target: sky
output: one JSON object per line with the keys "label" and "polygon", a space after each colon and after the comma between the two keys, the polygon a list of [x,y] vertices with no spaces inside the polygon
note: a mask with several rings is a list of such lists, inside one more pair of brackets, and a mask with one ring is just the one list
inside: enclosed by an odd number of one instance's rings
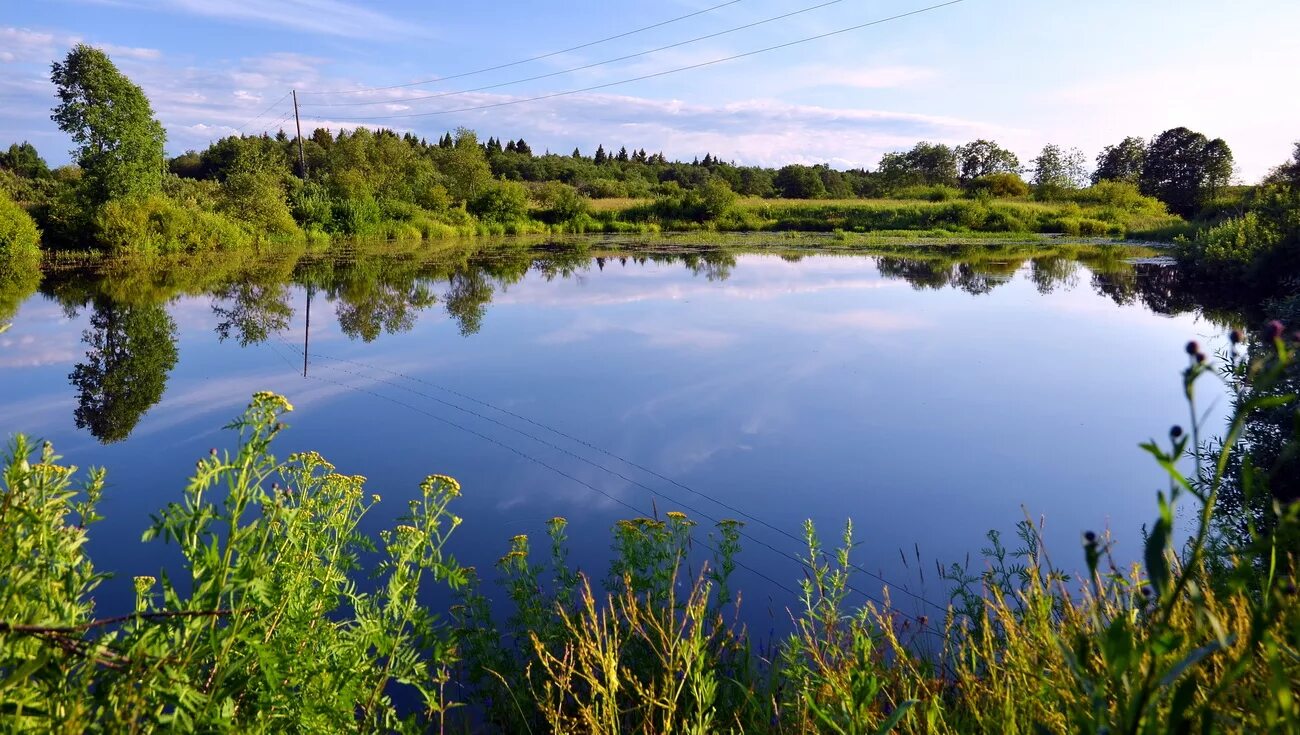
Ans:
{"label": "sky", "polygon": [[[1102,147],[1130,135],[1147,137],[1180,124],[1227,141],[1234,151],[1241,181],[1252,183],[1288,157],[1300,133],[1300,1],[1278,0],[1226,3],[1215,0],[967,0],[892,20],[944,0],[569,0],[563,3],[322,0],[0,0],[0,144],[28,139],[53,163],[68,162],[70,142],[48,118],[54,97],[48,67],[78,41],[101,47],[145,91],[168,132],[168,150],[174,155],[238,132],[293,130],[291,89],[298,89],[304,132],[319,127],[383,126],[432,138],[461,125],[503,140],[524,137],[536,152],[639,148],[686,160],[708,153],[744,164],[828,163],[837,168],[874,166],[882,154],[925,140],[955,145],[978,138],[995,139],[1027,161],[1047,142],[1081,149],[1091,161]],[[697,65],[879,20],[878,24],[717,64]],[[409,85],[371,92],[337,93],[390,85]],[[726,32],[789,13],[787,18]],[[621,38],[571,49],[619,34]]]}

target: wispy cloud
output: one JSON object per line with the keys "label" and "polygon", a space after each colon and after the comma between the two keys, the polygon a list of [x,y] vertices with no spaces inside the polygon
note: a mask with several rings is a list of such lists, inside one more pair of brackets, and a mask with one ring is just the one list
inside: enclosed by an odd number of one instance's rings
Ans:
{"label": "wispy cloud", "polygon": [[208,0],[118,0],[112,4],[130,8],[165,11],[199,16],[250,25],[268,25],[314,34],[358,38],[408,37],[426,34],[422,29],[364,5],[336,0],[222,0],[215,2]]}

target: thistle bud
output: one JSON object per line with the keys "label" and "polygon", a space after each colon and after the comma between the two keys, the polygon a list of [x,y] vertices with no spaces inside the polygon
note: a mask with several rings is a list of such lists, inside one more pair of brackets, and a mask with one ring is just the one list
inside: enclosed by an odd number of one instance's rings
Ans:
{"label": "thistle bud", "polygon": [[1271,341],[1279,339],[1284,332],[1285,328],[1282,322],[1278,320],[1272,320],[1266,326],[1264,330],[1264,336],[1266,340]]}
{"label": "thistle bud", "polygon": [[1092,545],[1096,543],[1097,539],[1097,535],[1092,531],[1088,531],[1084,533],[1084,538],[1087,544]]}
{"label": "thistle bud", "polygon": [[1241,344],[1244,340],[1244,335],[1240,329],[1233,329],[1229,336],[1232,344]]}
{"label": "thistle bud", "polygon": [[1188,355],[1195,356],[1200,351],[1199,344],[1194,340],[1188,342],[1185,347],[1185,350]]}
{"label": "thistle bud", "polygon": [[1176,440],[1182,436],[1184,432],[1181,426],[1176,425],[1170,428],[1169,434],[1171,438]]}

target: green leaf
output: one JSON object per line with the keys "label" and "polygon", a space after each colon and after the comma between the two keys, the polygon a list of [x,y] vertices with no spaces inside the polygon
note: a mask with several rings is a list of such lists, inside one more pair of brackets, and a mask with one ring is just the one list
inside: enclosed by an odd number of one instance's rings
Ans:
{"label": "green leaf", "polygon": [[1170,580],[1168,561],[1166,554],[1170,529],[1170,524],[1163,515],[1157,521],[1146,543],[1144,554],[1144,560],[1153,589],[1157,597],[1164,593]]}
{"label": "green leaf", "polygon": [[[1224,648],[1225,644],[1215,640],[1190,652],[1184,659],[1172,667],[1160,680],[1160,687],[1168,687],[1182,675],[1184,671],[1215,652]],[[1230,635],[1225,645],[1231,645],[1235,639],[1235,635]]]}
{"label": "green leaf", "polygon": [[900,703],[891,715],[877,730],[877,735],[884,735],[892,730],[901,720],[906,715],[910,708],[920,701],[912,698]]}

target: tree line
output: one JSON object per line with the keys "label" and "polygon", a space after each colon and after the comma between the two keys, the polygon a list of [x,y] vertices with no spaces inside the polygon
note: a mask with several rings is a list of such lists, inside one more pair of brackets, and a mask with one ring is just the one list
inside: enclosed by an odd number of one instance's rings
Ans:
{"label": "tree line", "polygon": [[1198,218],[1232,189],[1233,155],[1226,142],[1183,127],[1166,130],[1146,140],[1132,136],[1102,150],[1091,167],[1081,150],[1049,144],[1027,163],[995,141],[982,139],[956,146],[924,141],[907,150],[885,154],[875,168],[836,169],[826,164],[771,167],[737,165],[711,153],[689,161],[668,160],[663,153],[622,145],[615,151],[600,143],[593,152],[539,153],[524,139],[481,138],[468,128],[447,132],[434,140],[385,129],[315,129],[301,144],[286,133],[225,137],[203,150],[167,157],[166,135],[143,91],[118,70],[103,51],[80,44],[51,66],[58,97],[53,118],[73,142],[73,165],[51,169],[30,143],[14,144],[0,158],[0,189],[33,215],[47,242],[146,252],[331,236],[425,237],[482,232],[542,232],[557,227],[585,228],[629,226],[602,208],[603,222],[595,222],[590,201],[603,198],[658,199],[658,205],[633,212],[634,217],[706,222],[727,213],[738,196],[803,200],[869,198],[945,200],[955,198],[1074,200],[1091,185],[1112,184],[1151,197],[1182,218]]}

